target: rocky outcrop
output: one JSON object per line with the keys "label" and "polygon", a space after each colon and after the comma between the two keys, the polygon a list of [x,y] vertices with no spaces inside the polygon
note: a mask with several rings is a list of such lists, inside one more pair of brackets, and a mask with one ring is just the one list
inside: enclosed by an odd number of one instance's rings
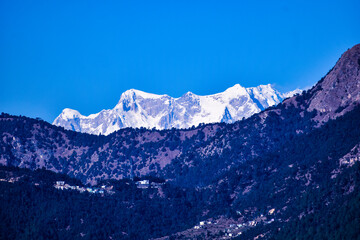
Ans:
{"label": "rocky outcrop", "polygon": [[344,53],[333,68],[309,93],[312,96],[309,100],[309,104],[308,111],[317,110],[319,113],[315,120],[321,122],[325,122],[329,119],[333,119],[344,114],[353,109],[354,106],[360,102],[360,44],[353,47]]}

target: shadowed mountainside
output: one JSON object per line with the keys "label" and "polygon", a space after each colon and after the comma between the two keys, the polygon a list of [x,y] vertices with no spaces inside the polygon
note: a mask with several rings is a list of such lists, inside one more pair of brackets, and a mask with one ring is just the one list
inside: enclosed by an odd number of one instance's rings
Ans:
{"label": "shadowed mountainside", "polygon": [[[30,236],[57,236],[82,238],[85,230],[88,238],[145,239],[160,237],[164,239],[227,239],[241,233],[240,239],[310,239],[353,239],[359,236],[359,185],[360,104],[359,100],[360,45],[357,45],[343,54],[332,70],[311,89],[249,118],[232,124],[210,124],[184,130],[172,130],[123,129],[107,136],[97,136],[70,131],[39,120],[2,114],[0,118],[0,164],[32,169],[44,168],[56,172],[64,173],[92,185],[105,181],[112,184],[120,184],[113,179],[132,178],[153,175],[166,180],[166,184],[158,189],[141,190],[126,179],[122,184],[122,194],[102,198],[68,192],[62,193],[35,185],[39,178],[51,187],[55,178],[63,177],[41,170],[34,173],[13,168],[2,169],[0,200],[5,208],[0,208],[0,215],[7,219],[0,226],[3,232],[26,238]],[[31,176],[14,183],[7,182],[6,176],[13,176],[20,173]],[[24,214],[25,209],[35,213],[41,221]],[[195,224],[205,220],[210,223],[203,227],[193,228]],[[118,218],[122,214],[114,214],[123,208],[128,215]],[[43,225],[50,226],[48,231],[41,230]],[[102,205],[102,212],[92,207]],[[82,226],[84,218],[87,224]],[[26,192],[26,199],[21,193]],[[55,211],[48,211],[49,206]],[[69,198],[73,204],[68,205]]]}
{"label": "shadowed mountainside", "polygon": [[253,116],[248,119],[230,124],[223,123],[203,125],[196,128],[181,130],[173,129],[169,130],[123,129],[107,136],[97,136],[72,132],[37,120],[3,114],[0,119],[1,147],[0,163],[4,165],[12,165],[34,169],[44,167],[52,171],[64,173],[94,184],[99,180],[111,178],[116,179],[153,174],[179,183],[203,186],[207,184],[216,176],[229,167],[253,159],[271,151],[282,142],[310,132],[321,123],[325,123],[329,119],[339,117],[359,104],[359,70],[360,46],[356,45],[345,53],[330,72],[311,89],[300,95],[287,99],[282,103]]}

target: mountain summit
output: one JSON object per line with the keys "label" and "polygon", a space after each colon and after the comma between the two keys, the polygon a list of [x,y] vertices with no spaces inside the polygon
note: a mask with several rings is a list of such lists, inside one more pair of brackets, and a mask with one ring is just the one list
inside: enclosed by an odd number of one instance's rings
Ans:
{"label": "mountain summit", "polygon": [[222,122],[231,123],[243,118],[247,118],[263,110],[268,107],[278,104],[285,98],[301,92],[300,90],[296,90],[289,93],[282,94],[277,91],[269,84],[256,87],[245,88],[237,84],[223,92],[211,95],[201,96],[188,92],[178,98],[174,98],[167,95],[160,95],[148,93],[133,89],[127,90],[122,94],[118,103],[113,109],[103,110],[98,113],[87,116],[81,115],[78,111],[67,108],[54,120],[53,124],[71,130],[93,134],[100,134],[107,135],[119,129],[127,127],[140,128],[140,127],[161,129],[180,128],[188,128],[193,126],[197,126],[201,123],[207,123]]}
{"label": "mountain summit", "polygon": [[309,111],[316,110],[322,114],[318,114],[317,120],[321,122],[327,121],[329,118],[332,119],[342,115],[354,108],[354,106],[360,102],[360,94],[359,90],[360,86],[360,44],[357,44],[343,54],[336,64],[329,72],[309,93],[312,96],[310,100]]}

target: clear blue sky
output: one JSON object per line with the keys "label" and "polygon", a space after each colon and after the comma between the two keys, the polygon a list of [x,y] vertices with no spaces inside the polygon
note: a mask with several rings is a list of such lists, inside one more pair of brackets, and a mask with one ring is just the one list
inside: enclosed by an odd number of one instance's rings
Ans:
{"label": "clear blue sky", "polygon": [[66,107],[76,109],[86,115],[114,107],[123,91],[131,88],[178,97],[188,91],[203,95],[219,92],[238,83],[246,87],[272,83],[280,92],[311,86],[329,70],[344,51],[360,42],[360,1],[209,1],[65,1],[23,1],[1,0],[0,8],[0,112],[37,117],[51,122]]}

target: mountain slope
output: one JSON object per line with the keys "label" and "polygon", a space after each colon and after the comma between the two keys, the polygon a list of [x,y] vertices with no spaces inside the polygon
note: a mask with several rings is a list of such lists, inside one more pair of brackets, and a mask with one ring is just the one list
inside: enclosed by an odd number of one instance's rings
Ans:
{"label": "mountain slope", "polygon": [[[321,102],[328,98],[339,104],[344,97],[327,90],[323,84],[340,79],[341,83],[336,85],[337,91],[345,91],[347,83],[358,82],[359,74],[359,65],[356,59],[360,58],[360,48],[358,44],[343,55],[329,74],[311,89],[302,94],[285,100],[275,107],[271,107],[266,110],[247,119],[230,124],[221,123],[204,125],[197,128],[182,130],[173,129],[169,130],[123,129],[107,136],[91,136],[62,129],[40,121],[4,115],[0,118],[2,138],[0,152],[0,163],[6,165],[12,165],[34,169],[44,167],[53,171],[65,173],[91,183],[102,179],[113,178],[119,179],[125,177],[140,176],[152,174],[173,180],[183,185],[206,185],[216,176],[231,166],[254,159],[274,149],[282,142],[300,135],[310,132],[321,123],[325,123],[327,119],[339,117],[344,114],[355,106],[359,104],[359,100],[354,94],[339,108],[336,104],[331,108],[327,109],[313,108],[317,102]],[[353,83],[354,92],[360,92],[360,87]],[[346,75],[349,71],[354,74]],[[343,65],[344,61],[350,64]]]}
{"label": "mountain slope", "polygon": [[[124,128],[105,137],[71,131],[35,119],[0,114],[0,164],[32,169],[44,168],[56,172],[64,173],[92,185],[111,180],[152,175],[165,179],[168,184],[178,187],[176,191],[163,193],[172,197],[167,203],[179,218],[180,222],[174,221],[165,208],[156,214],[158,220],[155,225],[146,223],[142,226],[148,237],[161,237],[158,232],[176,239],[210,239],[228,237],[229,229],[235,234],[243,230],[245,239],[263,238],[268,239],[307,239],[315,234],[322,239],[336,239],[338,232],[346,232],[347,240],[359,235],[358,205],[360,180],[359,172],[360,146],[360,100],[358,96],[360,89],[360,45],[356,45],[343,54],[332,70],[311,89],[299,95],[286,99],[281,103],[243,120],[231,124],[221,123],[208,124],[188,129],[155,130]],[[159,202],[155,202],[154,211],[147,211],[148,204],[153,203],[150,196],[146,196],[145,201],[137,196],[141,191],[130,191],[125,197],[134,197],[133,201],[120,201],[116,198],[107,208],[107,213],[113,213],[118,205],[140,210],[138,216],[151,220]],[[136,225],[125,225],[118,239],[138,229]],[[101,223],[93,226],[107,225],[107,216],[92,210],[91,216],[100,215]],[[200,229],[194,229],[195,224],[205,220],[217,223]],[[14,198],[22,192],[21,186],[17,185],[17,189],[10,189],[9,195],[15,192]],[[88,199],[73,195],[79,205]],[[9,196],[2,194],[0,199],[10,205]],[[344,222],[331,218],[346,215]],[[194,211],[189,215],[180,215],[187,209]],[[131,209],[127,219],[120,219],[126,223],[132,216]],[[9,217],[4,224],[18,219]],[[236,229],[233,224],[247,224]],[[69,225],[62,223],[61,232]],[[90,197],[90,206],[96,202]],[[47,197],[42,191],[35,193],[41,195]],[[19,205],[24,200],[16,198]],[[47,220],[55,221],[52,215]],[[12,209],[17,210],[16,205],[11,205]],[[34,206],[32,201],[28,206]]]}
{"label": "mountain slope", "polygon": [[193,126],[197,126],[201,123],[207,123],[222,122],[231,123],[248,117],[282,101],[284,97],[288,97],[301,92],[299,89],[283,95],[272,88],[270,84],[249,88],[245,88],[237,84],[221,93],[205,96],[200,96],[189,92],[178,98],[173,98],[167,95],[160,95],[152,94],[132,89],[127,91],[122,94],[118,103],[113,109],[103,110],[99,113],[86,116],[81,115],[78,111],[66,108],[52,123],[57,126],[61,126],[67,129],[86,133],[107,135],[119,129],[127,127],[140,128],[140,127],[161,129],[180,128],[188,128]]}

